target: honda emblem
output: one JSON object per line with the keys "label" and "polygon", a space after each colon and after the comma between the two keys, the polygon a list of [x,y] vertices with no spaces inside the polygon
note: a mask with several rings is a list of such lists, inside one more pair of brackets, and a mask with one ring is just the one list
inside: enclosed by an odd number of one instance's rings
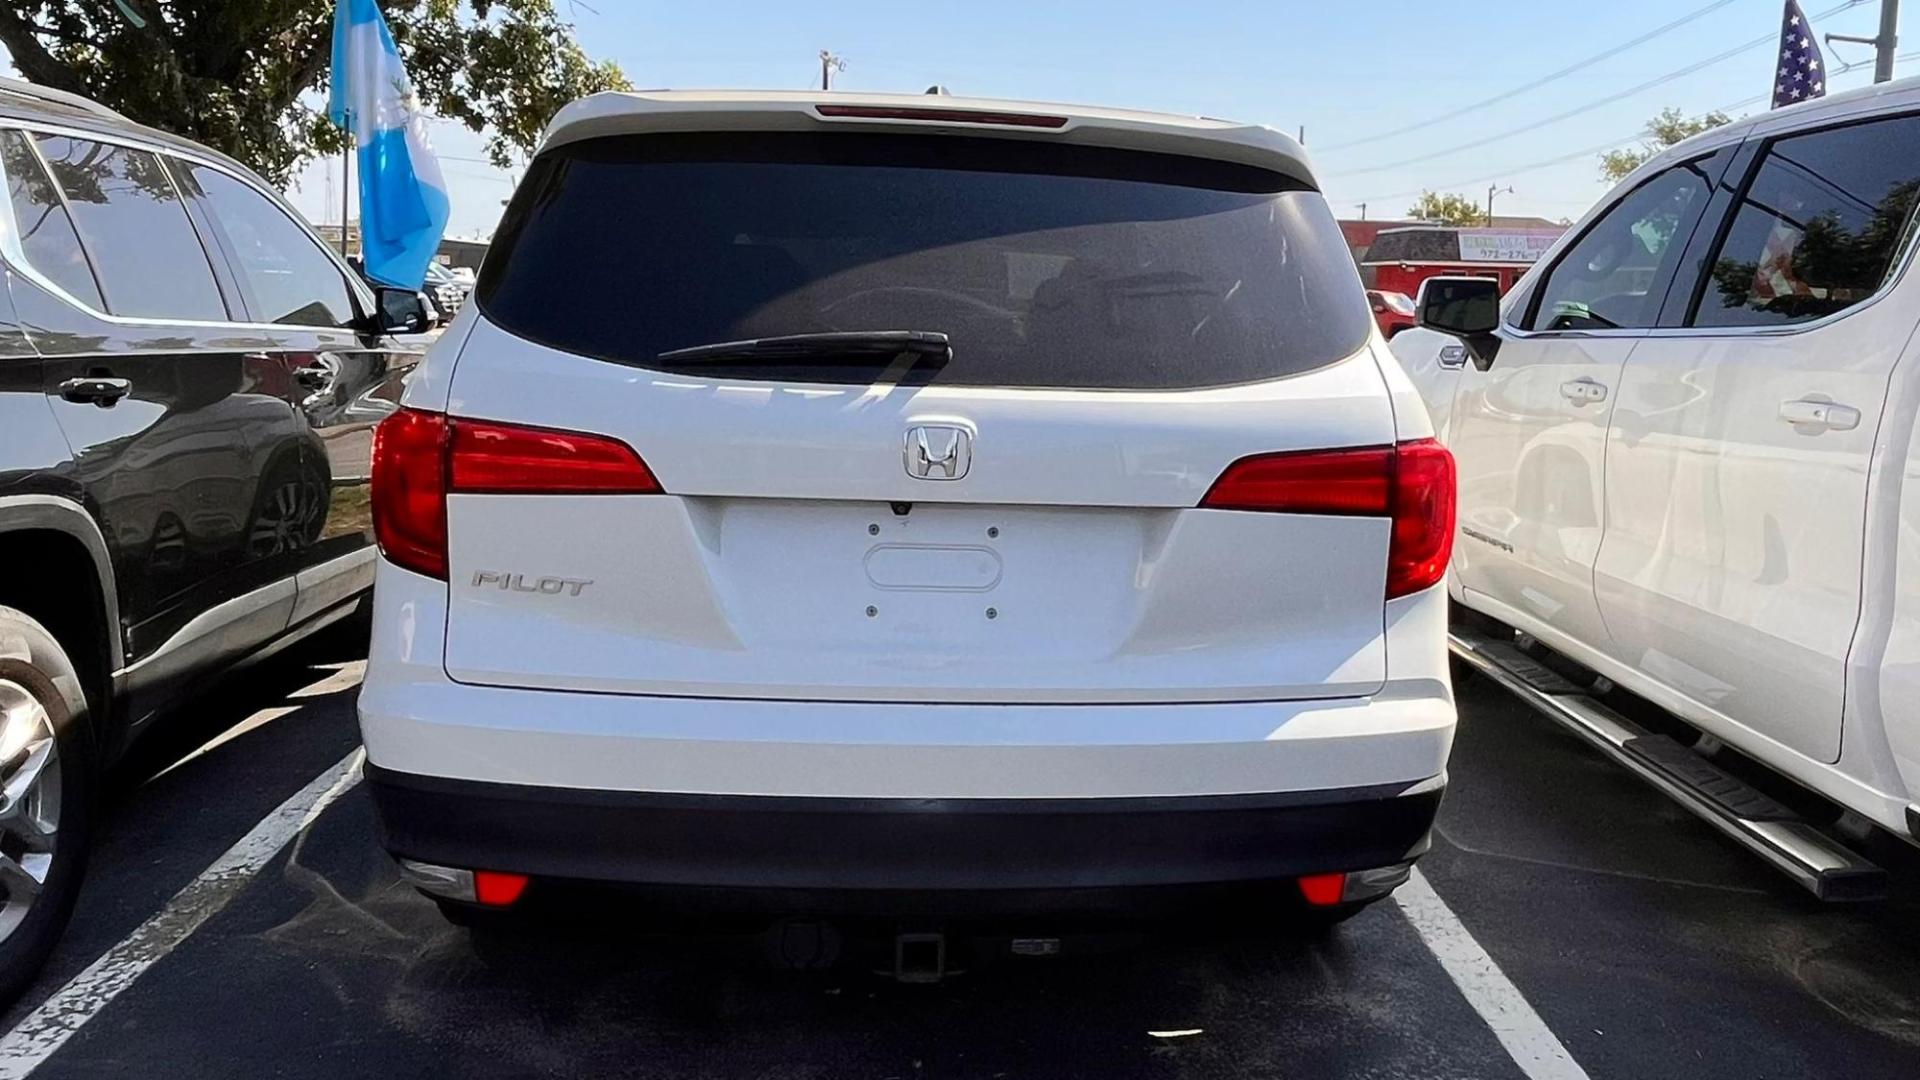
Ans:
{"label": "honda emblem", "polygon": [[949,425],[921,425],[910,428],[906,433],[904,457],[906,470],[911,477],[928,480],[956,480],[965,476],[970,466],[972,453],[971,434],[966,428]]}

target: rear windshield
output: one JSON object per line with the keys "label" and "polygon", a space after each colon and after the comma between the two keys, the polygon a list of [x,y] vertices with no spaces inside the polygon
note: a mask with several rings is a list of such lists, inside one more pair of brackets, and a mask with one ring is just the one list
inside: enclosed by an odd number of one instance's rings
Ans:
{"label": "rear windshield", "polygon": [[[658,354],[701,345],[796,334],[921,330],[949,335],[951,360],[914,366],[902,381],[985,386],[1138,389],[1194,388],[1261,381],[1321,367],[1358,351],[1370,332],[1370,315],[1352,260],[1322,195],[1284,176],[1251,167],[1157,154],[965,137],[769,134],[611,136],[566,146],[538,158],[511,203],[477,286],[481,308],[499,326],[541,344],[618,363],[721,377],[746,377],[723,364],[662,361]],[[815,382],[870,382],[879,369],[842,361],[788,363],[778,377]]]}

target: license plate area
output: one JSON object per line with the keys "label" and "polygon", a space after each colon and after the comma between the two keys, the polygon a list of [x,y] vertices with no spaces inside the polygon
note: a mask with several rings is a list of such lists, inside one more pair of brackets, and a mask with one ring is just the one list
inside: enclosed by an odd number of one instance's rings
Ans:
{"label": "license plate area", "polygon": [[[722,557],[716,578],[738,618],[735,626],[751,645],[817,647],[837,638],[863,655],[912,665],[920,654],[943,665],[962,657],[1030,655],[1037,646],[1085,657],[1112,650],[1133,623],[1134,583],[1147,533],[1142,524],[1160,512],[941,504],[861,504],[729,499],[719,527]],[[1041,622],[1051,626],[1047,644],[1015,639]]]}
{"label": "license plate area", "polygon": [[[887,502],[701,497],[553,496],[538,504],[546,516],[565,523],[566,544],[554,546],[550,531],[508,526],[528,513],[527,499],[463,494],[449,500],[452,565],[447,646],[448,672],[461,681],[647,694],[858,701],[891,700],[1081,703],[1101,701],[1230,701],[1361,695],[1377,689],[1384,671],[1382,593],[1388,525],[1384,520],[1167,509],[921,503],[900,514]],[[563,575],[589,584],[564,595],[465,586],[481,570]]]}

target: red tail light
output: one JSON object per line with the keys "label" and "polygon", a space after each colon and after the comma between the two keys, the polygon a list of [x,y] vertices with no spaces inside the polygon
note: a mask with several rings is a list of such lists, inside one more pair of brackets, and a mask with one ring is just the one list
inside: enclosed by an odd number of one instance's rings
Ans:
{"label": "red tail light", "polygon": [[451,454],[451,491],[465,493],[549,494],[658,494],[661,488],[638,454],[619,440],[592,435],[467,420],[454,420]]}
{"label": "red tail light", "polygon": [[1236,461],[1218,479],[1200,504],[1202,508],[1286,513],[1389,517],[1392,521],[1385,594],[1389,600],[1428,588],[1442,579],[1452,549],[1455,486],[1452,456],[1431,439],[1357,450],[1314,451],[1261,455]]}
{"label": "red tail light", "polygon": [[434,578],[447,578],[447,494],[482,494],[658,494],[662,488],[642,459],[625,443],[607,437],[455,418],[404,408],[380,423],[375,430],[372,470],[372,507],[376,537],[383,554],[396,565]]}
{"label": "red tail light", "polygon": [[1454,540],[1456,505],[1456,467],[1449,451],[1433,439],[1399,444],[1395,454],[1395,478],[1392,508],[1393,527],[1385,595],[1390,599],[1419,592],[1443,580]]}
{"label": "red tail light", "polygon": [[1394,447],[1378,447],[1352,450],[1279,453],[1241,459],[1224,472],[1200,504],[1204,508],[1312,514],[1386,516],[1390,497]]}
{"label": "red tail light", "polygon": [[402,409],[379,423],[375,430],[372,455],[371,506],[376,539],[382,554],[394,564],[417,573],[444,580],[447,576],[446,451],[449,440],[449,422],[445,415]]}

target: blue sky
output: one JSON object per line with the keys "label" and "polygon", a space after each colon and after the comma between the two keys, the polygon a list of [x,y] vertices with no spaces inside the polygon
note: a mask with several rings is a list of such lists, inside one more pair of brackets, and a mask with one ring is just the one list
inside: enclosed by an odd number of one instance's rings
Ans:
{"label": "blue sky", "polygon": [[[1344,3],[1212,0],[1204,4],[979,0],[958,4],[834,0],[695,3],[643,0],[557,0],[591,56],[616,60],[637,87],[807,88],[818,83],[817,51],[827,47],[848,59],[837,88],[917,91],[937,81],[962,94],[1104,104],[1243,119],[1293,132],[1302,126],[1337,214],[1354,217],[1364,199],[1372,217],[1399,217],[1422,187],[1458,190],[1482,201],[1492,180],[1517,190],[1499,197],[1500,213],[1575,217],[1602,193],[1593,146],[1632,136],[1658,109],[1671,104],[1693,114],[1766,94],[1774,68],[1770,43],[1557,123],[1541,122],[1778,32],[1783,0],[1734,0],[1672,32],[1545,86],[1453,120],[1424,126],[1430,118],[1512,89],[1707,6],[1710,0],[1489,0],[1450,4],[1404,0]],[[432,128],[454,196],[453,234],[487,235],[496,222],[511,176],[482,162],[480,136],[441,122]],[[313,220],[337,220],[337,161],[305,169],[291,195]],[[1876,1],[1816,20],[1816,31],[1872,35],[1878,27]],[[1829,66],[1871,58],[1863,46],[1828,48]],[[1384,168],[1511,131],[1519,133],[1480,147]],[[1870,82],[1871,63],[1833,80],[1836,90]],[[1417,131],[1341,149],[1339,145],[1415,124]],[[1812,16],[1846,0],[1801,0]],[[1541,168],[1521,168],[1569,154],[1572,161]],[[1920,47],[1920,31],[1909,28],[1907,51]],[[1920,61],[1911,61],[1899,73],[1920,73]]]}

